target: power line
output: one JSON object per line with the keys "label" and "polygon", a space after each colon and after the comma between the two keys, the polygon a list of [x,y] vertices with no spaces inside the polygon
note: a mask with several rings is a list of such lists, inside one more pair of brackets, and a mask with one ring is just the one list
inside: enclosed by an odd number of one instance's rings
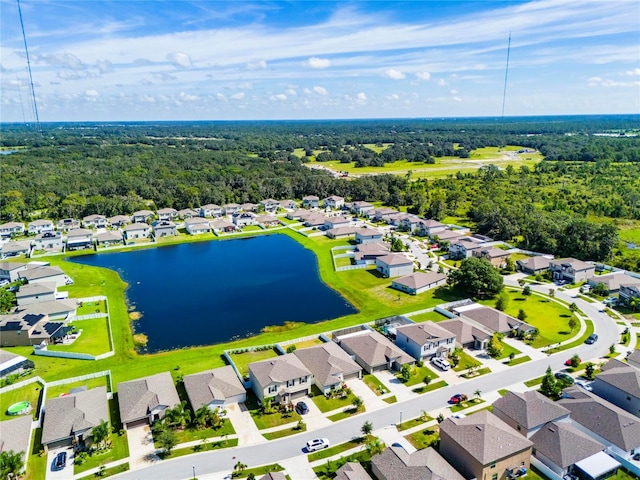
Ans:
{"label": "power line", "polygon": [[27,68],[29,77],[30,87],[37,130],[41,133],[41,127],[39,117],[35,92],[31,69],[30,60],[26,37],[23,20],[20,3],[20,0],[16,0],[17,2],[19,16],[22,32],[26,56],[27,64]]}
{"label": "power line", "polygon": [[510,31],[509,33],[506,64],[505,74],[503,94],[502,111],[501,117],[504,119],[504,115],[506,98],[507,84],[509,64],[510,53],[511,33]]}

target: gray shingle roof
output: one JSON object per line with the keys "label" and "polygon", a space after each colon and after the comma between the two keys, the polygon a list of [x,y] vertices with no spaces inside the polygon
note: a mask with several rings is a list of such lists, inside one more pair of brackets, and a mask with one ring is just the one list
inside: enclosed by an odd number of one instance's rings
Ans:
{"label": "gray shingle roof", "polygon": [[[440,430],[448,435],[451,439],[465,450],[482,465],[487,465],[495,461],[511,456],[532,446],[532,442],[521,435],[504,422],[490,412],[484,410],[464,418],[455,418],[449,417],[440,424]],[[441,437],[441,442],[445,441],[445,437]]]}
{"label": "gray shingle roof", "polygon": [[28,450],[30,442],[32,422],[32,415],[26,415],[20,417],[2,422],[0,430],[0,452],[7,452],[12,451],[16,453],[24,452],[23,459],[24,461],[28,455]]}
{"label": "gray shingle roof", "polygon": [[550,265],[560,266],[561,265],[569,265],[576,271],[582,271],[594,268],[594,265],[574,258],[569,257],[565,258],[557,259],[550,261]]}
{"label": "gray shingle roof", "polygon": [[446,275],[433,272],[416,272],[414,273],[394,280],[394,283],[407,286],[408,288],[415,289],[419,289],[424,287],[447,279]]}
{"label": "gray shingle roof", "polygon": [[435,342],[451,338],[455,336],[449,331],[439,326],[435,323],[431,321],[426,321],[422,323],[403,325],[396,328],[397,331],[402,333],[417,344],[419,345],[423,345],[429,342]]}
{"label": "gray shingle roof", "polygon": [[413,261],[401,254],[395,253],[390,253],[390,254],[377,258],[377,262],[383,263],[389,266],[409,265],[413,265]]}
{"label": "gray shingle roof", "polygon": [[474,326],[467,322],[459,318],[453,318],[455,319],[446,320],[438,323],[441,327],[446,329],[451,332],[456,336],[457,342],[463,345],[474,341],[475,340],[482,341],[487,339],[493,335],[489,332]]}
{"label": "gray shingle roof", "polygon": [[364,468],[360,463],[352,462],[347,462],[336,471],[336,476],[333,478],[336,480],[371,480],[371,478]]}
{"label": "gray shingle roof", "polygon": [[534,256],[524,259],[516,261],[526,268],[534,271],[549,268],[550,259],[543,256]]}
{"label": "gray shingle roof", "polygon": [[567,409],[536,391],[529,391],[522,393],[510,391],[493,403],[494,412],[498,410],[511,419],[528,430],[568,415],[570,413]]}
{"label": "gray shingle roof", "polygon": [[259,479],[260,480],[286,480],[286,475],[282,472],[269,472]]}
{"label": "gray shingle roof", "polygon": [[489,307],[481,307],[462,311],[461,313],[465,316],[493,331],[505,333],[519,325],[524,323],[500,311]]}
{"label": "gray shingle roof", "polygon": [[123,230],[126,232],[142,230],[146,230],[150,229],[150,226],[145,223],[133,223],[125,226],[124,226]]}
{"label": "gray shingle roof", "polygon": [[108,405],[105,386],[92,389],[52,399],[46,403],[42,436],[42,443],[44,444],[71,437],[76,433],[87,429],[91,429],[103,421],[109,421]]}
{"label": "gray shingle roof", "polygon": [[37,280],[37,279],[50,277],[52,276],[63,275],[64,273],[60,268],[56,266],[52,267],[48,266],[39,266],[32,268],[27,268],[27,270],[22,271],[19,273],[19,277],[27,279],[27,281]]}
{"label": "gray shingle roof", "polygon": [[118,384],[118,397],[121,420],[124,423],[143,418],[148,415],[155,408],[161,406],[166,406],[172,408],[181,402],[171,376],[169,372],[163,372],[158,374]]}
{"label": "gray shingle roof", "polygon": [[578,423],[625,451],[629,451],[640,447],[640,419],[599,397],[578,387],[572,387],[564,390],[564,393],[573,398],[563,398],[557,402],[570,411],[572,420]]}
{"label": "gray shingle roof", "polygon": [[26,284],[21,286],[16,294],[16,298],[20,298],[35,295],[49,294],[56,291],[56,287],[55,283],[51,282],[41,282],[43,283]]}
{"label": "gray shingle roof", "polygon": [[361,371],[360,365],[353,361],[349,355],[334,342],[328,342],[321,345],[311,347],[298,350],[293,352],[309,370],[314,376],[315,380],[323,386],[330,386],[340,382],[339,374],[348,375]]}
{"label": "gray shingle roof", "polygon": [[605,449],[605,446],[590,437],[585,433],[567,422],[550,422],[542,427],[539,431],[534,434],[531,439],[537,452],[550,459],[554,463],[562,468],[566,468]]}
{"label": "gray shingle roof", "polygon": [[359,236],[370,236],[377,237],[377,236],[381,237],[383,236],[382,232],[372,228],[370,228],[364,227],[366,228],[361,228],[357,229],[355,233]]}
{"label": "gray shingle roof", "polygon": [[462,480],[465,478],[443,458],[436,450],[431,447],[409,454],[401,447],[389,447],[379,454],[372,457],[371,462],[383,476],[385,480]]}
{"label": "gray shingle roof", "polygon": [[362,334],[340,338],[340,345],[346,347],[366,363],[369,367],[373,367],[385,364],[393,360],[400,364],[411,363],[415,360],[378,332],[373,331]]}
{"label": "gray shingle roof", "polygon": [[640,371],[631,366],[616,359],[612,359],[602,366],[602,371],[596,377],[595,382],[602,382],[610,385],[636,398],[640,398]]}
{"label": "gray shingle roof", "polygon": [[224,402],[228,398],[245,393],[245,389],[231,366],[225,366],[220,368],[185,376],[183,379],[185,388],[191,404],[194,410],[195,410],[214,401]]}
{"label": "gray shingle roof", "polygon": [[312,374],[301,361],[298,357],[293,354],[287,354],[277,357],[257,362],[253,362],[248,365],[249,370],[258,381],[261,386],[266,386],[272,383],[282,383],[291,380],[307,376],[311,376]]}

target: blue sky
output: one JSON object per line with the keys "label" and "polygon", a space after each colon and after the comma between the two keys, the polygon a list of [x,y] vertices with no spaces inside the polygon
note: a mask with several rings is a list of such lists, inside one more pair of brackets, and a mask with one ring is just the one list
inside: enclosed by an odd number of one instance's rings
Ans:
{"label": "blue sky", "polygon": [[[636,113],[640,111],[640,3],[635,0],[573,1],[378,1],[175,1],[21,0],[41,121],[197,120],[499,116],[501,112],[508,36],[512,35],[505,115]],[[25,57],[16,0],[0,0],[0,121],[32,121]]]}

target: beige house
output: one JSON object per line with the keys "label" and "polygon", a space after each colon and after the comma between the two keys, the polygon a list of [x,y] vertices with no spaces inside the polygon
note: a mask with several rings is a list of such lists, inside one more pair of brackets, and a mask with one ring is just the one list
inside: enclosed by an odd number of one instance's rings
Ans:
{"label": "beige house", "polygon": [[377,480],[408,480],[429,479],[464,480],[463,476],[451,465],[432,447],[416,451],[410,454],[403,448],[397,446],[387,447],[382,453],[377,454],[371,458],[371,470]]}
{"label": "beige house", "polygon": [[551,270],[554,280],[564,280],[573,283],[584,281],[595,275],[595,265],[573,258],[563,258],[550,261],[549,268]]}
{"label": "beige house", "polygon": [[181,402],[170,373],[163,372],[158,374],[131,381],[119,383],[117,388],[119,408],[121,420],[125,429],[140,425],[150,424],[163,417],[167,409],[173,408]]}
{"label": "beige house", "polygon": [[447,279],[446,275],[433,272],[416,272],[409,275],[393,280],[391,287],[397,290],[413,295],[417,295],[446,284]]}
{"label": "beige house", "polygon": [[467,479],[475,478],[482,480],[501,480],[511,478],[511,474],[529,470],[533,443],[515,431],[511,427],[487,410],[483,410],[467,417],[461,418],[449,417],[440,424],[440,454]]}
{"label": "beige house", "polygon": [[243,403],[246,399],[246,391],[243,385],[238,378],[233,368],[229,365],[215,369],[186,376],[183,379],[185,389],[194,412],[206,404],[212,410],[229,404],[238,403]]}
{"label": "beige house", "polygon": [[316,385],[323,394],[327,394],[334,389],[340,388],[345,381],[351,379],[356,379],[361,377],[362,368],[342,349],[334,342],[328,342],[317,346],[296,350],[293,353],[308,369],[312,373]]}
{"label": "beige house", "polygon": [[312,373],[295,354],[287,354],[278,357],[248,364],[251,387],[260,401],[264,401],[265,398],[274,398],[277,403],[289,403],[298,398],[308,395],[314,380]]}
{"label": "beige house", "polygon": [[479,258],[483,258],[489,261],[494,267],[499,268],[503,268],[506,264],[506,260],[511,255],[507,251],[497,248],[490,247],[486,248],[482,248],[478,249],[472,251],[472,256]]}
{"label": "beige house", "polygon": [[406,353],[381,334],[375,331],[365,331],[346,335],[337,338],[337,341],[341,348],[354,358],[357,363],[368,373],[384,370],[398,370],[405,364],[413,364],[416,360]]}

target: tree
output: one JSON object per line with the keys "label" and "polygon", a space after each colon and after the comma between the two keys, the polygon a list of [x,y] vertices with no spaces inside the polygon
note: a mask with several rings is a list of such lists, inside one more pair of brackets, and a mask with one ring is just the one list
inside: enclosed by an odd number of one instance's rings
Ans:
{"label": "tree", "polygon": [[589,380],[593,380],[593,379],[595,375],[595,366],[592,362],[588,362],[585,366],[585,375]]}
{"label": "tree", "polygon": [[502,292],[498,297],[495,306],[496,309],[504,312],[506,309],[509,303],[510,297],[504,292]]}
{"label": "tree", "polygon": [[551,288],[550,288],[548,293],[551,298],[554,298],[555,296],[555,289]]}
{"label": "tree", "polygon": [[370,436],[373,430],[373,424],[369,421],[367,421],[362,425],[361,430],[363,436]]}
{"label": "tree", "polygon": [[167,411],[164,418],[164,422],[171,428],[178,428],[183,427],[190,421],[191,417],[190,411],[187,408],[187,402],[183,400],[173,408],[168,410]]}
{"label": "tree", "polygon": [[436,419],[438,423],[442,423],[444,420],[444,416],[441,412],[440,415],[439,413]]}
{"label": "tree", "polygon": [[364,403],[362,397],[358,396],[357,396],[353,399],[352,404],[357,412],[358,411],[359,411],[361,407],[362,407]]}
{"label": "tree", "polygon": [[511,256],[507,257],[505,261],[505,265],[504,270],[507,272],[514,272],[515,270],[515,264],[512,258],[510,257]]}
{"label": "tree", "polygon": [[531,287],[528,285],[526,285],[523,289],[522,294],[525,296],[530,296],[531,294]]}
{"label": "tree", "polygon": [[165,453],[170,456],[172,450],[177,444],[178,441],[175,432],[169,429],[163,429],[158,436],[156,442],[160,448],[164,449]]}
{"label": "tree", "polygon": [[108,440],[110,432],[110,427],[107,421],[103,420],[91,430],[93,440],[97,445],[101,445]]}
{"label": "tree", "polygon": [[570,366],[573,368],[577,368],[579,365],[581,361],[580,357],[576,354],[570,358]]}
{"label": "tree", "polygon": [[481,396],[481,391],[480,389],[476,389],[474,393],[475,397],[479,399]]}
{"label": "tree", "polygon": [[204,405],[198,409],[194,412],[194,416],[192,420],[194,425],[198,429],[202,429],[206,427],[209,422],[211,418],[212,413],[208,406],[209,405]]}
{"label": "tree", "polygon": [[428,386],[432,379],[429,375],[425,375],[423,379],[423,382]]}
{"label": "tree", "polygon": [[449,276],[449,283],[456,288],[469,295],[482,298],[491,298],[501,292],[504,286],[502,277],[489,261],[483,258],[470,257],[462,260],[459,268],[451,272]]}
{"label": "tree", "polygon": [[247,465],[238,460],[238,462],[234,465],[233,469],[234,471],[234,475],[240,475],[247,467]]}
{"label": "tree", "polygon": [[401,368],[400,374],[404,382],[408,382],[411,378],[413,374],[413,367],[409,364],[404,364]]}
{"label": "tree", "polygon": [[573,302],[569,305],[569,309],[573,312],[576,312],[578,309],[578,307],[575,302]]}
{"label": "tree", "polygon": [[386,446],[381,440],[376,438],[365,445],[365,447],[370,457],[383,452],[385,450]]}
{"label": "tree", "polygon": [[459,363],[460,359],[460,355],[462,351],[459,347],[455,347],[449,356],[449,358],[453,364],[454,367],[457,367]]}
{"label": "tree", "polygon": [[502,352],[503,348],[502,343],[498,335],[499,334],[494,334],[491,338],[489,343],[487,347],[487,352],[491,357],[496,358],[500,356]]}
{"label": "tree", "polygon": [[616,353],[616,348],[615,344],[611,344],[609,348],[609,352],[611,356],[612,355]]}
{"label": "tree", "polygon": [[16,302],[16,298],[15,293],[9,291],[3,288],[4,289],[0,289],[0,313],[6,313],[15,306]]}
{"label": "tree", "polygon": [[558,395],[560,388],[556,379],[550,366],[549,365],[542,380],[540,391],[542,394],[548,397],[554,397]]}
{"label": "tree", "polygon": [[598,283],[592,288],[591,293],[598,296],[606,296],[609,294],[609,290],[605,284],[600,282],[601,283]]}
{"label": "tree", "polygon": [[401,238],[394,236],[391,241],[391,251],[394,252],[402,252],[406,250],[405,244],[403,242]]}
{"label": "tree", "polygon": [[11,451],[4,451],[0,453],[0,477],[3,478],[10,479],[17,478],[20,473],[23,469],[25,465],[22,457],[22,453]]}
{"label": "tree", "polygon": [[574,316],[570,316],[572,317],[569,319],[568,325],[572,333],[575,328],[576,328],[577,324],[578,323],[576,318]]}
{"label": "tree", "polygon": [[522,288],[526,284],[525,280],[521,278],[522,279],[518,279],[518,285]]}
{"label": "tree", "polygon": [[523,321],[523,323],[526,319],[528,315],[527,314],[523,309],[519,309],[518,316],[517,315],[518,320]]}

